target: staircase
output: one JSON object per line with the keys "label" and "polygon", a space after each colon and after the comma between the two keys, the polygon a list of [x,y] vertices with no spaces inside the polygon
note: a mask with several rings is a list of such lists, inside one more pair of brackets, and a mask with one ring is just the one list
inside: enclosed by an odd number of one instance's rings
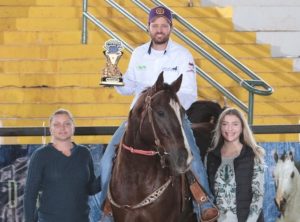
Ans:
{"label": "staircase", "polygon": [[[77,126],[117,126],[127,117],[132,96],[122,96],[116,93],[114,89],[99,87],[99,82],[101,70],[105,65],[102,46],[110,37],[89,22],[88,45],[81,45],[81,18],[82,2],[73,0],[0,0],[0,124],[5,127],[38,126],[48,125],[48,117],[55,110],[59,108],[67,108],[74,114]],[[299,115],[300,95],[299,90],[300,80],[299,73],[293,72],[291,59],[271,58],[269,45],[256,45],[255,33],[249,32],[234,32],[231,20],[231,8],[201,8],[196,0],[192,8],[186,7],[186,1],[164,0],[165,3],[241,61],[276,89],[272,96],[255,96],[254,119],[254,124],[299,124]],[[89,0],[89,11],[97,17],[112,30],[134,47],[148,41],[148,34],[142,32],[133,24],[102,0]],[[191,50],[196,62],[200,67],[241,99],[247,104],[248,94],[200,55]],[[200,77],[198,77],[199,99],[212,99],[223,103],[223,96]],[[127,9],[146,24],[147,15],[129,0],[117,0],[118,3]],[[259,141],[297,141],[297,134],[288,135],[258,135]],[[78,136],[75,140],[79,143],[108,143],[111,136]],[[1,143],[41,143],[41,137],[19,137],[17,138],[4,138]],[[125,50],[119,64],[121,71],[125,73],[131,55]],[[209,51],[211,50],[182,27],[175,21],[175,26]],[[150,0],[144,2],[150,7],[154,7]],[[183,43],[174,36],[174,40]]]}

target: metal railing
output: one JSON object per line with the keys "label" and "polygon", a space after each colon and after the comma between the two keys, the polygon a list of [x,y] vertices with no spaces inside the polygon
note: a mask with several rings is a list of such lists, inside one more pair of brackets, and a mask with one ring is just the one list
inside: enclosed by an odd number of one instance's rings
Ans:
{"label": "metal railing", "polygon": [[[250,80],[245,80],[241,78],[212,56],[198,45],[175,28],[173,30],[174,34],[181,39],[191,47],[206,58],[232,79],[249,92],[248,103],[248,107],[240,100],[201,69],[197,65],[196,68],[197,73],[230,100],[248,114],[248,121],[251,125],[253,122],[254,94],[263,95],[272,95],[273,89],[252,71],[241,63],[210,39],[190,24],[175,12],[171,10],[175,19],[187,28],[220,54],[252,79]],[[87,21],[89,20],[104,31],[110,36],[123,42],[125,48],[131,53],[133,48],[117,35],[103,25],[100,21],[87,11],[88,0],[83,0],[83,14],[82,37],[82,43],[87,44]],[[144,31],[148,28],[134,16],[114,1],[110,0],[106,0],[106,2],[116,9],[127,18]],[[150,9],[139,0],[132,0],[134,3],[146,12],[149,13]],[[158,0],[151,0],[157,5],[162,5],[167,6]],[[256,88],[257,86],[263,88],[263,90]]]}

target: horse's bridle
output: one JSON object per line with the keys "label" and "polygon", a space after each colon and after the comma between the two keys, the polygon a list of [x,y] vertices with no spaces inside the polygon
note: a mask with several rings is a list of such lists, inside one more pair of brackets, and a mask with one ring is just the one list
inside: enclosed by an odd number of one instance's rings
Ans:
{"label": "horse's bridle", "polygon": [[155,129],[153,117],[153,111],[151,106],[151,102],[153,97],[157,96],[158,93],[162,91],[157,92],[151,96],[147,95],[145,99],[146,106],[146,110],[148,114],[149,121],[153,132],[154,138],[156,140],[154,140],[156,147],[157,152],[160,158],[160,162],[163,169],[164,168],[166,167],[166,155],[169,155],[169,153],[165,151],[164,147],[162,145]]}
{"label": "horse's bridle", "polygon": [[145,99],[145,111],[143,112],[139,130],[142,131],[141,127],[147,114],[148,114],[148,117],[151,127],[154,137],[154,139],[156,151],[147,151],[133,148],[128,146],[122,143],[122,147],[128,150],[132,153],[137,154],[144,155],[148,156],[159,155],[162,168],[166,168],[166,156],[170,154],[169,153],[165,151],[165,150],[161,143],[154,125],[153,115],[153,111],[151,106],[151,102],[153,98],[159,94],[162,90],[157,92],[152,95],[147,95]]}

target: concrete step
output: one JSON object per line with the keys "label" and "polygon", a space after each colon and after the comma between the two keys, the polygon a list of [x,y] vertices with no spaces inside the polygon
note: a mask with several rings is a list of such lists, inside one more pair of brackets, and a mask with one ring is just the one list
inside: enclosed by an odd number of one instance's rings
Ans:
{"label": "concrete step", "polygon": [[[30,31],[5,31],[0,37],[0,43],[7,45],[25,45],[38,44],[36,45],[45,44],[77,44],[81,43],[81,37],[82,33],[79,29],[78,31],[46,31],[42,32]],[[215,42],[219,44],[250,44],[248,45],[256,44],[255,33],[247,32],[249,33],[235,32],[207,32],[207,36]],[[117,33],[130,45],[139,45],[148,41],[149,41],[149,35],[143,31],[135,30],[122,33]],[[99,44],[103,44],[109,37],[104,33],[100,30],[96,31],[88,31],[88,45]],[[187,35],[191,40],[200,44],[203,45],[203,42],[196,36],[188,31],[183,32],[183,34]],[[173,35],[172,38],[178,38]]]}
{"label": "concrete step", "polygon": [[103,49],[101,46],[97,47],[93,45],[84,45],[78,44],[76,45],[61,45],[57,46],[53,45],[30,45],[26,46],[22,45],[18,46],[0,46],[0,59],[58,59],[81,59],[94,58],[92,59],[98,58],[102,56],[104,57],[103,53]]}
{"label": "concrete step", "polygon": [[25,7],[19,6],[21,7],[15,6],[6,6],[0,5],[0,18],[16,18],[27,17],[28,15],[28,9]]}
{"label": "concrete step", "polygon": [[[81,44],[81,39],[82,33],[79,29],[78,31],[43,31],[39,32],[33,31],[5,31],[1,37],[0,35],[0,42],[4,45],[25,45],[23,46],[30,45],[68,45]],[[129,45],[139,45],[150,40],[147,34],[141,31],[136,31],[132,30],[134,31],[127,32],[120,35]],[[100,30],[95,31],[88,31],[88,45],[93,45],[100,48],[104,45],[104,42],[111,38]]]}
{"label": "concrete step", "polygon": [[[77,59],[98,58],[103,55],[103,46],[99,45],[89,45],[75,44],[73,45],[20,45],[16,46],[12,45],[0,45],[0,58],[7,59]],[[220,46],[232,55],[237,58],[262,58],[270,56],[270,51],[268,46],[262,45],[252,45],[246,44],[242,45],[222,44]],[[210,48],[210,47],[202,45],[202,49],[209,53],[217,59],[224,57]],[[198,53],[192,50],[193,57],[197,57]]]}
{"label": "concrete step", "polygon": [[[82,19],[78,18],[42,18],[44,19],[36,18],[0,18],[0,31],[9,31],[13,30],[26,31],[68,31],[81,30]],[[200,20],[197,18],[189,18],[188,21],[202,31],[234,31],[233,26],[230,19],[224,18],[223,19],[217,18],[204,18]],[[107,17],[105,18],[101,18],[100,21],[113,31],[130,31],[135,30],[137,26],[133,23],[129,21],[122,16],[118,17],[111,18]],[[97,26],[90,24],[88,29],[94,30],[98,30]],[[144,24],[147,24],[147,15],[141,19]],[[186,27],[178,27],[178,30],[183,31],[187,31]]]}
{"label": "concrete step", "polygon": [[[224,44],[222,43],[218,45],[228,53],[237,59],[244,58],[269,58],[271,55],[270,47],[269,45],[247,44],[236,43],[232,44]],[[210,54],[217,59],[219,59],[223,58],[223,56],[211,47],[198,40],[193,41],[201,48]],[[193,49],[190,49],[192,55],[196,58],[200,56],[202,55]],[[183,41],[176,37],[172,38],[177,42],[183,44],[181,45],[186,45]]]}
{"label": "concrete step", "polygon": [[[0,99],[1,103],[67,103],[70,101],[74,103],[130,103],[134,97],[125,97],[120,95],[112,88],[102,87],[96,84],[92,87],[61,87],[57,88],[43,87],[44,86],[38,87],[23,88],[15,87],[0,87]],[[300,93],[299,90],[300,84],[295,86],[281,87],[275,87],[275,90],[273,94],[269,96],[265,96],[255,95],[255,102],[294,102],[299,100]],[[243,101],[248,101],[249,92],[238,86],[227,88],[231,93]],[[216,89],[206,88],[200,85],[200,90],[214,92],[212,96],[218,93]]]}
{"label": "concrete step", "polygon": [[[292,85],[288,86],[278,86],[272,87],[274,91],[271,95],[266,96],[257,94],[254,95],[254,102],[275,102],[273,103],[280,102],[294,102],[299,100],[300,93],[298,89],[299,89],[300,85]],[[201,99],[208,100],[212,100],[223,101],[225,96],[216,89],[210,86],[203,84],[204,81],[200,82],[198,80],[198,95]],[[231,87],[225,87],[228,91],[245,103],[248,103],[248,98],[249,94],[247,90],[238,86],[238,84],[237,83],[234,87],[230,86]],[[219,83],[222,85],[222,82]]]}
{"label": "concrete step", "polygon": [[[80,59],[58,60],[48,60],[44,59],[28,60],[0,60],[0,73],[21,73],[25,74],[32,73],[45,73],[43,74],[52,73],[100,73],[105,66],[106,61],[103,57],[98,59]],[[119,61],[118,66],[123,74],[126,70],[128,65],[128,57],[126,60],[126,54],[124,54],[124,58]]]}
{"label": "concrete step", "polygon": [[23,31],[58,31],[62,30],[66,31],[71,30],[80,30],[81,24],[80,26],[81,20],[82,19],[72,18],[46,18],[42,19],[32,18],[20,18],[16,19],[10,18],[0,18],[0,31],[20,30]]}
{"label": "concrete step", "polygon": [[[32,137],[28,136],[26,137],[10,137],[0,138],[0,143],[9,145],[12,144],[39,144],[37,145],[43,144],[44,139],[40,136],[38,137]],[[74,142],[78,143],[79,144],[108,144],[111,140],[111,136],[74,136]],[[50,137],[46,137],[45,140],[46,143],[50,142],[51,138]],[[287,140],[290,141],[292,140]]]}
{"label": "concrete step", "polygon": [[[27,1],[21,0],[0,0],[0,6],[34,6],[32,5],[41,6],[73,6],[75,5],[80,6],[82,5],[82,1],[72,0],[50,0],[52,1],[46,0],[25,0]],[[103,1],[90,1],[89,5],[95,5],[102,6],[100,5],[105,5],[107,4]]]}
{"label": "concrete step", "polygon": [[[50,18],[82,18],[82,7],[80,6],[27,6],[29,7],[23,6],[0,6],[0,18],[33,18],[37,19]],[[88,12],[93,15],[97,17],[101,16],[102,17],[108,17],[110,16],[115,17],[119,17],[120,13],[116,10],[112,10],[112,8],[108,6],[100,8],[93,6],[88,8]],[[143,17],[145,13],[139,10],[133,9],[137,13],[135,14]]]}
{"label": "concrete step", "polygon": [[[253,58],[255,59],[247,58],[243,58],[239,59],[239,61],[251,70],[258,73],[261,72],[292,72],[293,70],[293,60],[292,60],[288,58],[258,58],[260,59]],[[196,58],[195,60],[199,67],[203,68],[204,71],[209,72],[220,72],[220,70],[210,62],[209,61],[202,58]],[[223,63],[230,69],[234,72],[239,72],[239,69],[230,64],[223,58],[218,60]]]}
{"label": "concrete step", "polygon": [[[74,103],[71,102],[67,103],[48,103],[44,104],[32,103],[24,103],[20,104],[12,103],[0,103],[0,115],[4,118],[16,118],[23,117],[41,118],[45,118],[50,115],[53,110],[60,108],[64,108],[68,109],[74,113],[74,115],[81,117],[105,117],[124,116],[128,115],[129,107],[130,103]],[[255,102],[254,114],[262,116],[271,115],[279,116],[277,115],[287,116],[292,115],[290,116],[300,115],[300,110],[295,107],[299,107],[300,103],[299,101],[287,102],[277,101],[275,102]]]}
{"label": "concrete step", "polygon": [[[124,121],[129,117],[127,116],[102,117],[91,117],[93,118],[85,117],[81,117],[75,116],[75,125],[78,126],[118,126]],[[31,127],[40,127],[49,125],[49,117],[41,118],[29,118],[23,117],[25,118],[0,118],[0,125],[3,127],[22,127],[26,126]],[[268,116],[264,116],[254,115],[254,125],[270,125],[270,123],[285,124],[295,124],[300,121],[299,116],[295,115],[296,116],[280,116],[282,115],[274,116],[276,115]]]}
{"label": "concrete step", "polygon": [[46,6],[41,7],[36,7],[16,6],[1,6],[0,9],[0,18],[24,18],[28,17],[39,18],[53,18],[57,17],[64,18],[73,18],[81,16],[82,12],[82,10],[78,5],[77,7],[67,6],[46,7]]}
{"label": "concrete step", "polygon": [[[82,15],[82,5],[61,5],[43,6],[35,5],[22,6],[14,5],[16,6],[9,5],[5,6],[0,6],[0,17],[5,18],[20,18],[24,17],[37,18],[70,18],[75,17],[80,18]],[[172,7],[173,11],[183,17],[196,18],[232,18],[232,8],[228,7],[221,8],[215,7],[208,7],[204,8],[196,7],[191,8],[185,7]],[[120,15],[119,11],[113,8],[108,4],[104,5],[101,7],[94,5],[89,4],[88,11],[91,14],[97,17],[119,17]],[[138,7],[134,5],[131,5],[124,8],[126,10],[137,18],[142,17],[146,17],[147,13],[142,10]]]}
{"label": "concrete step", "polygon": [[70,110],[74,116],[81,117],[97,118],[102,117],[110,117],[127,116],[129,111],[129,103],[95,103],[96,104],[91,103],[87,104],[88,103],[82,103],[84,104],[78,103],[72,104],[71,101],[68,103],[49,103],[47,104],[29,103],[14,104],[8,103],[1,103],[0,106],[1,110],[0,111],[0,116],[3,118],[29,118],[27,117],[36,118],[48,118],[55,109],[64,108]]}
{"label": "concrete step", "polygon": [[23,87],[37,87],[41,86],[56,87],[68,86],[89,87],[96,87],[100,81],[100,76],[101,72],[97,73],[49,73],[34,73],[30,74],[18,73],[11,73],[7,74],[5,73],[0,73],[0,80],[1,78],[0,87],[6,86]]}
{"label": "concrete step", "polygon": [[[186,0],[180,1],[168,0],[164,0],[163,3],[169,7],[188,7],[188,5],[188,1]],[[194,7],[199,7],[200,5],[200,1],[195,0],[191,1],[193,2],[193,7],[189,7],[190,8],[192,9]]]}
{"label": "concrete step", "polygon": [[12,18],[0,18],[0,32],[7,30],[16,30],[16,19]]}
{"label": "concrete step", "polygon": [[[198,29],[203,32],[210,31],[233,31],[234,29],[234,27],[232,23],[231,18],[188,18],[186,20]],[[183,27],[180,27],[176,26],[176,22],[174,27],[178,27],[179,30],[182,31],[187,29]]]}
{"label": "concrete step", "polygon": [[[232,15],[233,11],[232,7],[192,7],[176,6],[172,6],[171,9],[172,10],[180,16],[184,18],[228,18],[232,18]],[[176,16],[174,16],[174,19],[176,19]]]}
{"label": "concrete step", "polygon": [[[0,73],[0,80],[1,78],[0,86],[30,87],[41,86],[55,87],[70,86],[75,86],[94,87],[99,83],[101,71],[100,72],[100,68],[98,72],[84,73],[39,73]],[[300,73],[286,72],[279,73],[275,72],[271,72],[267,73],[255,73],[259,76],[265,81],[273,87],[279,86],[280,87],[284,87],[295,86],[300,85]],[[236,82],[222,73],[208,73],[211,77],[220,83],[225,87],[232,87],[237,85],[237,82]],[[198,79],[198,85],[200,89],[204,87],[211,87],[211,85],[199,76]],[[244,77],[248,80],[250,78]]]}
{"label": "concrete step", "polygon": [[[100,70],[105,67],[105,60],[103,56],[98,59],[77,59],[45,60],[41,59],[31,60],[20,60],[4,59],[0,60],[0,73],[38,73],[36,72],[45,73],[58,73],[56,72],[65,73],[99,73],[99,69]],[[258,59],[239,59],[242,63],[255,72],[274,72],[276,69],[276,72],[292,72],[293,65],[293,61],[289,59],[283,58],[262,58]],[[220,72],[220,70],[208,61],[200,58],[195,59],[197,65],[207,72]],[[125,52],[119,62],[118,65],[122,73],[126,71],[128,64],[128,60],[130,56]],[[231,65],[227,66],[233,71],[238,73],[239,69]],[[219,61],[226,63],[223,58]]]}
{"label": "concrete step", "polygon": [[[75,125],[78,126],[118,126],[124,121],[128,118],[126,117],[128,116],[105,117],[94,117],[90,118],[86,117],[79,117],[75,116]],[[0,118],[0,123],[1,127],[22,127],[26,126],[31,127],[36,127],[49,126],[49,118],[28,118],[24,117],[26,118]]]}
{"label": "concrete step", "polygon": [[[223,31],[225,32],[217,31],[207,31],[203,33],[212,40],[217,43],[224,43],[233,44],[237,43],[246,44],[255,44],[256,42],[256,33],[254,32],[243,32],[231,31],[233,32],[227,31],[229,32]],[[199,39],[196,35],[196,37],[193,35],[188,31],[185,32],[189,35],[187,36],[194,36],[190,38],[194,41]]]}
{"label": "concrete step", "polygon": [[[295,86],[300,85],[300,73],[294,72],[278,72],[274,71],[276,72],[256,72],[257,77],[258,76],[266,82],[273,87],[280,86],[280,87],[284,87]],[[226,74],[219,72],[211,72],[209,73],[208,73],[212,78],[219,82],[225,87],[230,87],[236,85],[237,83],[226,75]],[[209,86],[211,85],[207,82],[203,80],[203,81],[199,82],[199,86]],[[242,77],[247,80],[247,79],[251,79],[250,78],[243,75],[239,72],[236,72],[237,75]]]}
{"label": "concrete step", "polygon": [[22,88],[10,87],[0,88],[0,99],[1,103],[75,103],[90,104],[97,103],[110,103],[121,104],[125,103],[128,104],[132,102],[133,96],[123,96],[117,93],[114,88],[103,87],[95,85],[94,87],[70,87],[52,88],[44,87],[26,88]]}

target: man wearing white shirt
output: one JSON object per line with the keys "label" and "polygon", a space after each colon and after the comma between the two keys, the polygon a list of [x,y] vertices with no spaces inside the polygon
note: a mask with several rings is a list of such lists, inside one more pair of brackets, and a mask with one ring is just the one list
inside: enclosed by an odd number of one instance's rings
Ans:
{"label": "man wearing white shirt", "polygon": [[164,81],[170,84],[180,76],[180,74],[183,74],[183,79],[180,90],[177,94],[181,104],[186,110],[191,106],[191,104],[197,100],[197,87],[195,69],[193,57],[187,49],[169,39],[164,50],[158,50],[154,48],[155,43],[149,42],[135,49],[132,54],[128,69],[124,76],[124,80],[125,86],[121,87],[115,87],[118,92],[124,95],[136,95],[131,105],[131,109],[142,90],[153,85],[162,71],[164,72]]}
{"label": "man wearing white shirt", "polygon": [[[170,40],[170,35],[172,31],[172,14],[167,8],[160,6],[151,10],[149,15],[148,26],[151,41],[138,47],[133,52],[129,64],[128,69],[123,77],[124,86],[116,86],[115,88],[121,95],[136,95],[130,107],[132,108],[140,94],[145,88],[153,85],[156,81],[160,73],[163,72],[165,82],[170,84],[182,74],[183,76],[181,87],[177,94],[181,104],[186,111],[197,99],[197,86],[194,59],[189,51],[182,46]],[[115,154],[116,145],[120,143],[122,137],[125,131],[126,122],[124,122],[115,133],[102,158],[100,166],[101,166],[102,196],[100,202],[103,202],[106,196],[112,168],[112,160]],[[189,121],[186,116],[183,125],[193,156],[191,170],[194,174],[211,199],[214,199],[209,189],[206,172],[200,157],[200,152],[195,142]],[[214,221],[218,215],[217,209],[208,201],[200,206],[195,204],[194,210],[202,221]]]}

